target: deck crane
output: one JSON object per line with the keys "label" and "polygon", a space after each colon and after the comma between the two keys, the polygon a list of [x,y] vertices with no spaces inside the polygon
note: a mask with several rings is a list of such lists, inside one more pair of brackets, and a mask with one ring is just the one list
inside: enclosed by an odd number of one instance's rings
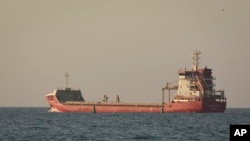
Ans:
{"label": "deck crane", "polygon": [[177,82],[177,80],[174,81],[166,83],[166,86],[162,88],[162,104],[163,106],[165,104],[164,99],[164,90],[168,90],[168,101],[170,104],[170,91],[173,90],[177,90],[178,89],[178,85],[174,85],[172,86],[170,85]]}

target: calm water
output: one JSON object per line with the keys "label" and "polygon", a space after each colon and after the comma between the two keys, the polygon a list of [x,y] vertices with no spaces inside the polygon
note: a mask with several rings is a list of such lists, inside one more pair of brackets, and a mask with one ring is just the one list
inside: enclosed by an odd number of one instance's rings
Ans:
{"label": "calm water", "polygon": [[220,141],[229,140],[229,124],[250,124],[250,109],[229,109],[224,113],[211,113],[205,114],[191,113],[187,113],[143,114],[104,114],[96,113],[98,114],[88,113],[53,113],[47,112],[49,108],[0,108],[0,140],[20,141],[59,140],[67,141],[90,140],[103,140],[112,141],[123,140],[127,141],[148,140],[162,141],[170,140],[168,141],[193,140],[209,140]]}

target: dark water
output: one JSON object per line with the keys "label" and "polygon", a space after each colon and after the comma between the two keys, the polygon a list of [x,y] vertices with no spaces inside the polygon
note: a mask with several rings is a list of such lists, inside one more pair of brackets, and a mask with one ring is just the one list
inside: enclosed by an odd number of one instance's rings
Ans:
{"label": "dark water", "polygon": [[229,109],[224,113],[210,113],[206,114],[192,113],[186,113],[142,114],[135,113],[125,114],[104,114],[96,113],[98,114],[88,113],[49,113],[47,108],[0,108],[0,140],[20,141],[59,140],[66,141],[91,140],[124,141],[150,140],[161,141],[159,140],[165,141],[198,140],[225,141],[229,140],[229,124],[250,124],[250,109]]}

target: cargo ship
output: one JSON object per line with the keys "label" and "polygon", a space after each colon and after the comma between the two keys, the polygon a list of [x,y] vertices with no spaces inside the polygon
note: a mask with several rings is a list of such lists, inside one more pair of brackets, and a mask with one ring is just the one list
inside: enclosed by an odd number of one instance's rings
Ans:
{"label": "cargo ship", "polygon": [[[214,82],[215,78],[212,74],[212,69],[205,67],[199,68],[199,61],[201,52],[197,50],[193,53],[193,67],[190,69],[182,69],[178,70],[178,84],[168,83],[161,89],[162,91],[161,97],[162,101],[158,103],[125,102],[121,101],[117,94],[115,101],[108,101],[108,97],[104,95],[102,100],[95,102],[87,101],[84,99],[80,90],[75,90],[68,87],[68,73],[66,73],[66,89],[56,89],[51,93],[46,95],[46,98],[50,106],[50,112],[72,112],[107,113],[156,113],[179,112],[186,112],[209,113],[224,112],[226,108],[226,98],[224,94],[224,90],[215,90],[215,86]],[[168,99],[169,100],[165,101],[165,91],[169,92],[168,93]],[[171,91],[176,92],[171,100]]]}

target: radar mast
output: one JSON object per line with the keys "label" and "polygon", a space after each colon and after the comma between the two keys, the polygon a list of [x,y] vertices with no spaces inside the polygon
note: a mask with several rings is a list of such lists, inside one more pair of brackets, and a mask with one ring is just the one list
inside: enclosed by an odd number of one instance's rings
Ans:
{"label": "radar mast", "polygon": [[199,62],[200,58],[199,55],[202,53],[196,49],[196,50],[193,54],[193,58],[192,56],[193,62],[193,71],[197,71],[198,69]]}
{"label": "radar mast", "polygon": [[66,90],[68,87],[68,83],[69,77],[68,79],[69,75],[67,71],[64,76],[65,76],[66,80]]}

